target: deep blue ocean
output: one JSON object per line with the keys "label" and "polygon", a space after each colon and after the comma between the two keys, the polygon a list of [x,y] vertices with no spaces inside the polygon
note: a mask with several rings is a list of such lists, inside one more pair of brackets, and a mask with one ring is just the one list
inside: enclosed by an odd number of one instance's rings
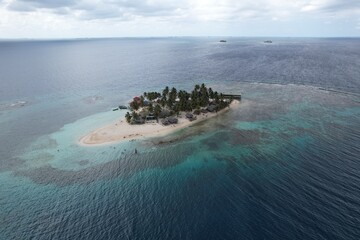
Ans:
{"label": "deep blue ocean", "polygon": [[[270,239],[360,239],[360,39],[345,39],[274,38],[272,44],[265,44],[261,38],[227,38],[227,43],[220,43],[218,38],[126,38],[122,39],[92,39],[37,41],[0,41],[0,239],[198,239]],[[97,128],[122,118],[126,112],[111,109],[146,91],[159,91],[166,85],[189,91],[194,85],[202,83],[224,93],[242,94],[243,98],[239,107],[222,115],[162,138],[153,138],[93,147],[80,146],[77,142],[80,137]]]}

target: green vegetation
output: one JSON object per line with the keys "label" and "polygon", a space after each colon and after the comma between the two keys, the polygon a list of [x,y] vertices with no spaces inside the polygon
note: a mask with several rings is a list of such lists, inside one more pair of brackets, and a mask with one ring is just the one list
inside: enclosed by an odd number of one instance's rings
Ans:
{"label": "green vegetation", "polygon": [[[133,101],[130,104],[131,109],[133,110],[131,114],[127,112],[126,117],[127,122],[133,124],[139,124],[143,123],[147,120],[162,117],[169,114],[172,115],[177,115],[181,112],[192,112],[197,115],[201,114],[202,111],[216,112],[229,106],[233,98],[225,99],[223,94],[206,87],[204,83],[200,85],[195,85],[193,90],[190,93],[184,90],[178,90],[172,86],[171,90],[167,85],[163,90],[162,93],[156,92],[145,92],[139,97],[134,97]],[[141,110],[143,114],[139,114],[138,110]]]}
{"label": "green vegetation", "polygon": [[132,116],[131,116],[129,112],[127,112],[125,116],[127,122],[130,123],[131,121]]}

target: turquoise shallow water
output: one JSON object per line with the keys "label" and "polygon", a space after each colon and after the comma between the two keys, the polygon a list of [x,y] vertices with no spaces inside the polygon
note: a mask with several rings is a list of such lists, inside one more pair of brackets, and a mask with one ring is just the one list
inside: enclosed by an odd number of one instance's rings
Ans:
{"label": "turquoise shallow water", "polygon": [[[52,66],[69,78],[57,87],[62,78],[48,70],[32,73],[41,79],[32,81],[45,89],[35,89],[37,94],[26,96],[27,89],[19,88],[20,96],[9,92],[0,109],[0,157],[0,239],[358,239],[360,220],[360,164],[359,160],[360,138],[360,101],[357,91],[337,92],[321,90],[318,86],[308,86],[299,80],[284,80],[279,84],[248,82],[232,79],[246,75],[258,78],[250,69],[264,56],[280,61],[273,64],[261,64],[258,71],[268,74],[287,59],[295,58],[292,50],[320,65],[301,43],[288,43],[269,49],[253,40],[242,40],[224,48],[204,40],[185,40],[180,43],[161,40],[137,40],[126,42],[111,42],[113,49],[108,46],[109,42],[63,43],[30,46],[55,54],[59,48],[68,50],[66,60]],[[112,112],[111,107],[124,103],[139,91],[156,90],[162,85],[170,83],[188,88],[198,79],[223,92],[244,93],[240,107],[217,117],[162,138],[153,138],[140,141],[124,142],[95,147],[84,147],[77,144],[77,140],[89,131],[119,119],[125,112]],[[86,56],[94,54],[97,58],[84,61],[80,67],[65,67],[73,47],[89,51]],[[342,84],[341,89],[357,88],[357,82],[350,78]],[[141,57],[137,55],[132,58],[130,52],[140,46],[146,57],[140,64]],[[315,41],[313,46],[319,55],[327,48]],[[23,107],[13,107],[6,105],[21,100],[27,101]],[[336,86],[334,79],[311,85]],[[69,83],[72,75],[82,78],[70,88]],[[7,79],[22,77],[14,72],[2,69],[8,73]],[[214,73],[228,77],[215,80]],[[97,69],[96,64],[114,63]],[[129,60],[123,64],[124,53]],[[248,48],[255,50],[256,54],[248,52]],[[291,62],[283,67],[291,69]],[[157,60],[160,55],[168,60]],[[244,54],[249,63],[243,62]],[[348,48],[356,48],[356,42]],[[263,79],[274,77],[267,74]],[[96,80],[90,81],[93,74]],[[138,154],[133,154],[136,147]],[[47,64],[36,58],[42,64]]]}
{"label": "turquoise shallow water", "polygon": [[107,111],[87,117],[68,124],[63,127],[58,131],[46,136],[40,138],[32,144],[22,157],[20,158],[27,159],[27,164],[40,166],[45,164],[49,164],[54,168],[66,170],[76,170],[93,166],[99,163],[102,163],[113,160],[115,158],[113,149],[120,145],[123,149],[126,144],[107,144],[106,146],[102,146],[84,147],[79,145],[78,140],[87,134],[91,131],[124,118],[125,112],[116,111],[118,112]]}
{"label": "turquoise shallow water", "polygon": [[[358,207],[354,192],[358,191],[356,170],[350,165],[357,164],[359,112],[359,104],[351,97],[320,91],[312,87],[241,84],[237,87],[246,93],[240,107],[218,117],[163,138],[148,139],[144,141],[124,142],[95,147],[81,147],[75,142],[88,131],[118,119],[123,113],[110,111],[96,114],[68,124],[53,133],[40,137],[19,154],[20,164],[12,169],[1,174],[1,192],[2,216],[6,216],[2,233],[4,238],[25,238],[29,235],[56,238],[114,238],[155,238],[159,236],[193,238],[201,238],[205,232],[218,237],[226,231],[225,239],[255,231],[254,226],[273,229],[272,225],[268,226],[260,219],[266,215],[267,221],[275,221],[278,225],[274,237],[285,227],[293,231],[288,237],[340,236],[318,231],[330,223],[337,229],[343,229],[336,222],[356,221],[345,227],[356,232]],[[297,233],[299,224],[314,233]],[[344,178],[352,178],[352,183],[343,185]],[[17,233],[14,223],[20,224],[22,231]],[[139,154],[134,154],[133,148],[139,149]],[[309,210],[319,204],[317,211]],[[338,195],[339,186],[343,193]],[[259,237],[250,234],[255,240]],[[330,175],[336,174],[336,180]]]}

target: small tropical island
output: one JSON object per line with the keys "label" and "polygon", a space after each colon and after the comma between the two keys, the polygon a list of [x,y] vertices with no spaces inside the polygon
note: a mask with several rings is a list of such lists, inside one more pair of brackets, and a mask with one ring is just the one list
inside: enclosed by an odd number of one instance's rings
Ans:
{"label": "small tropical island", "polygon": [[[190,93],[184,90],[178,90],[172,86],[171,90],[167,85],[161,92],[144,92],[143,95],[135,96],[126,108],[130,110],[125,114],[125,118],[112,124],[93,131],[80,139],[79,143],[83,145],[97,145],[138,138],[149,137],[155,137],[165,135],[188,126],[196,122],[202,121],[218,115],[235,106],[241,101],[241,95],[226,94],[215,92],[212,88],[208,88],[203,84],[197,84]],[[124,105],[120,105],[116,110],[125,109]]]}

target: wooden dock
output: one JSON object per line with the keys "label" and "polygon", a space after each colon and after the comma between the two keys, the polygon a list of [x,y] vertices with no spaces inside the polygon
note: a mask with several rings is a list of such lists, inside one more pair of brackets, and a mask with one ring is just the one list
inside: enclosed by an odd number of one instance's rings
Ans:
{"label": "wooden dock", "polygon": [[232,99],[230,98],[237,100],[239,100],[240,102],[241,98],[241,94],[223,94],[224,99]]}

